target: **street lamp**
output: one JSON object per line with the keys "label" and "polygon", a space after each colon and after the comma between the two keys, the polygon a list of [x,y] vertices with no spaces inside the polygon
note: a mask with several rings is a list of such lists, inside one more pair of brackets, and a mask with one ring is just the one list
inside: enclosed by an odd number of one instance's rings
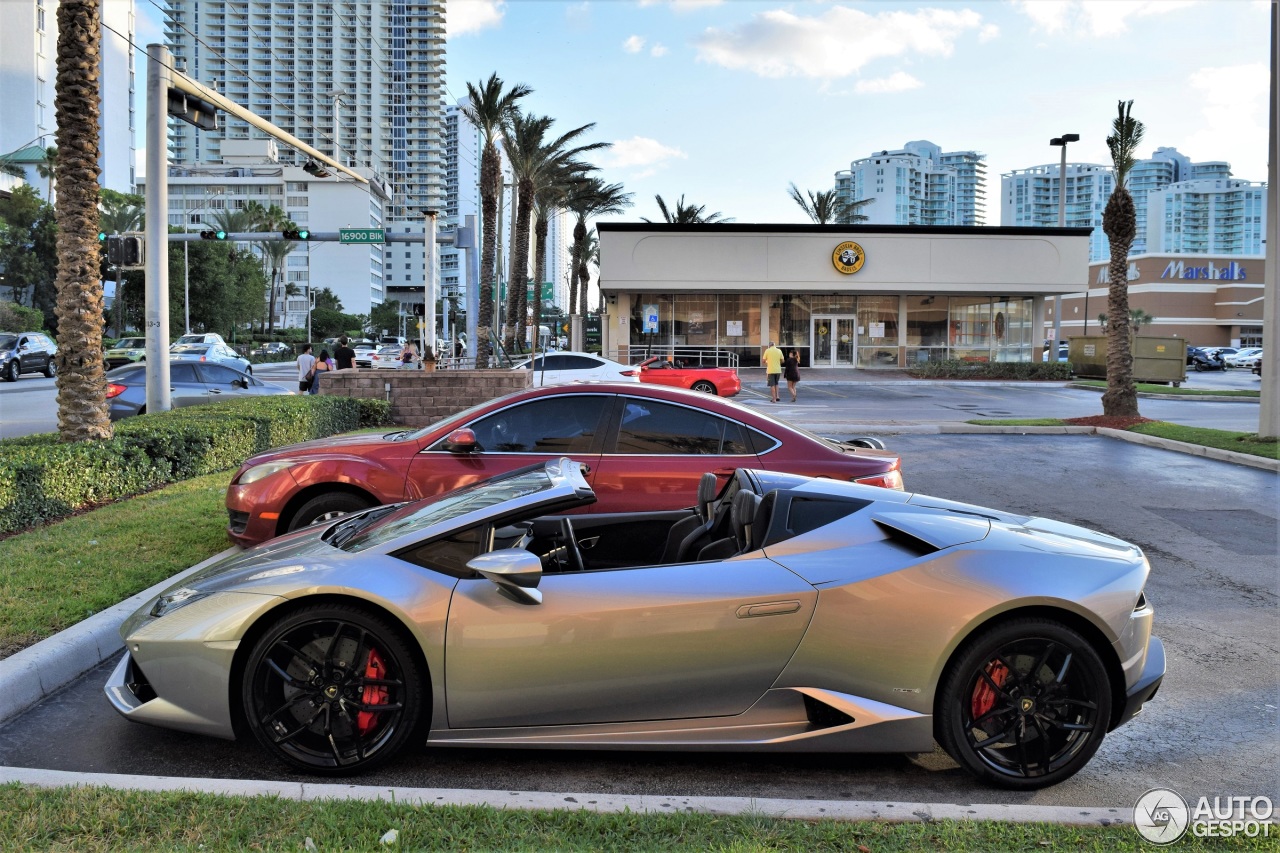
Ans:
{"label": "street lamp", "polygon": [[[1080,138],[1079,134],[1071,133],[1050,139],[1050,145],[1061,147],[1061,156],[1059,178],[1058,227],[1065,227],[1066,173],[1067,144],[1071,142],[1078,142]],[[1055,359],[1061,337],[1062,295],[1055,295],[1054,338],[1051,347]]]}

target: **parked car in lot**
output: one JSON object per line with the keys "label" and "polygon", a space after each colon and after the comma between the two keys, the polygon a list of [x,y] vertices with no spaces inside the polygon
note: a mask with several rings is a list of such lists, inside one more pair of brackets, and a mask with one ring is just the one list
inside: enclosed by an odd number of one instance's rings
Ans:
{"label": "parked car in lot", "polygon": [[20,333],[0,332],[0,378],[10,382],[16,382],[23,373],[40,372],[51,378],[56,375],[57,367],[54,358],[58,350],[57,345],[50,336],[42,332],[26,332]]}
{"label": "parked car in lot", "polygon": [[1153,607],[1144,590],[1151,568],[1140,547],[1082,527],[898,491],[743,467],[718,491],[716,474],[704,472],[698,507],[680,511],[565,515],[599,500],[578,462],[555,457],[434,498],[373,509],[309,528],[204,567],[145,603],[119,629],[126,651],[104,687],[112,707],[133,721],[229,739],[251,733],[268,755],[293,769],[329,776],[364,771],[420,745],[485,747],[922,753],[939,743],[965,770],[987,783],[1022,791],[1057,784],[1083,769],[1112,730],[1130,720],[1155,696],[1165,673],[1164,645],[1152,633]]}
{"label": "parked car in lot", "polygon": [[279,356],[293,353],[293,349],[289,344],[281,342],[268,342],[262,344],[253,351],[253,355],[264,356]]}
{"label": "parked car in lot", "polygon": [[197,344],[221,344],[225,345],[225,341],[221,335],[216,333],[194,333],[181,336],[175,341],[171,342],[171,346]]}
{"label": "parked car in lot", "polygon": [[[176,408],[250,396],[268,396],[293,394],[290,389],[277,385],[263,382],[249,375],[215,363],[196,363],[170,360],[170,393],[172,406]],[[139,363],[115,369],[106,373],[109,416],[112,421],[146,412],[146,363]]]}
{"label": "parked car in lot", "polygon": [[250,361],[225,344],[183,344],[179,343],[170,347],[170,360],[209,362],[223,365],[244,373],[252,374],[252,365]]}
{"label": "parked car in lot", "polygon": [[402,363],[401,358],[403,347],[398,345],[390,345],[381,347],[369,356],[369,365],[374,368],[381,369],[399,369]]}
{"label": "parked car in lot", "polygon": [[626,365],[597,355],[579,352],[552,352],[523,360],[515,365],[514,369],[533,370],[533,384],[537,386],[579,381],[620,381],[639,382],[640,367]]}
{"label": "parked car in lot", "polygon": [[120,339],[110,348],[104,352],[104,363],[108,370],[129,364],[145,360],[145,351],[146,341],[145,337],[128,337]]}
{"label": "parked car in lot", "polygon": [[678,358],[671,360],[659,357],[654,357],[639,363],[641,382],[683,388],[724,397],[734,396],[742,389],[737,371],[731,368],[711,366],[707,367]]}
{"label": "parked car in lot", "polygon": [[353,361],[355,367],[372,367],[372,357],[378,351],[378,347],[370,343],[352,344],[355,355]]}
{"label": "parked car in lot", "polygon": [[588,467],[588,478],[599,499],[592,512],[670,511],[696,504],[699,478],[709,469],[724,481],[736,467],[756,467],[902,489],[899,457],[892,453],[823,439],[733,402],[695,392],[637,383],[603,383],[529,388],[491,400],[422,429],[324,439],[270,451],[248,459],[232,478],[226,497],[231,539],[248,546],[340,513],[362,510],[374,505],[431,496],[532,463],[566,454]]}
{"label": "parked car in lot", "polygon": [[1224,356],[1223,360],[1228,368],[1232,368],[1251,367],[1254,359],[1260,356],[1262,348],[1258,347],[1242,348],[1234,353],[1228,354]]}

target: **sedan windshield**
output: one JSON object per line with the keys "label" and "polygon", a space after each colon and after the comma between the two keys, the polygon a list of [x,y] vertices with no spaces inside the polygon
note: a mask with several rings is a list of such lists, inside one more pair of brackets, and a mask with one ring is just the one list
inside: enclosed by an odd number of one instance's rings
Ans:
{"label": "sedan windshield", "polygon": [[379,517],[373,523],[347,531],[339,524],[331,535],[331,544],[345,551],[360,551],[391,541],[416,530],[422,530],[440,522],[551,488],[554,483],[543,465],[532,469],[522,469],[505,476],[484,481],[459,489],[433,500],[402,505],[397,511]]}

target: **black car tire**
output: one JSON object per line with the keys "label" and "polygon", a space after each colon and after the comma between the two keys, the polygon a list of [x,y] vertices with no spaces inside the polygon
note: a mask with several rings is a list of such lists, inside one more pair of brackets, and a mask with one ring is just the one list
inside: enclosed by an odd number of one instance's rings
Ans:
{"label": "black car tire", "polygon": [[291,532],[341,515],[366,509],[376,504],[372,501],[350,492],[335,491],[326,493],[313,498],[302,505],[289,521],[288,531]]}
{"label": "black car tire", "polygon": [[1197,372],[1203,372],[1204,368],[1200,362],[1194,362],[1194,370]]}
{"label": "black car tire", "polygon": [[1057,784],[1078,772],[1096,752],[1109,726],[1111,711],[1111,685],[1102,659],[1084,636],[1056,621],[1029,618],[1009,621],[977,634],[962,646],[944,675],[937,699],[935,725],[938,742],[962,767],[984,781],[1009,789],[1030,790]]}
{"label": "black car tire", "polygon": [[323,775],[345,775],[365,771],[395,756],[413,737],[429,711],[429,686],[404,631],[382,618],[353,605],[329,604],[307,606],[279,619],[262,634],[248,657],[240,687],[245,721],[265,751],[291,767]]}
{"label": "black car tire", "polygon": [[692,385],[691,391],[706,393],[716,396],[717,394],[717,390],[715,385],[709,381],[705,380],[700,380]]}
{"label": "black car tire", "polygon": [[57,375],[57,366],[52,357],[50,357],[43,372],[46,377],[53,378]]}
{"label": "black car tire", "polygon": [[13,382],[17,382],[21,373],[19,362],[15,359],[4,366],[3,377],[5,381]]}

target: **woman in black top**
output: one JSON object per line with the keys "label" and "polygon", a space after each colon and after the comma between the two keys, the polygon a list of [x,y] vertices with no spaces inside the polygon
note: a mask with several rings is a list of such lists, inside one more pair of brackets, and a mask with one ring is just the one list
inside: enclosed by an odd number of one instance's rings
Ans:
{"label": "woman in black top", "polygon": [[791,396],[792,402],[796,402],[797,396],[797,385],[800,380],[799,369],[799,359],[798,352],[793,349],[787,355],[784,362],[783,373]]}

